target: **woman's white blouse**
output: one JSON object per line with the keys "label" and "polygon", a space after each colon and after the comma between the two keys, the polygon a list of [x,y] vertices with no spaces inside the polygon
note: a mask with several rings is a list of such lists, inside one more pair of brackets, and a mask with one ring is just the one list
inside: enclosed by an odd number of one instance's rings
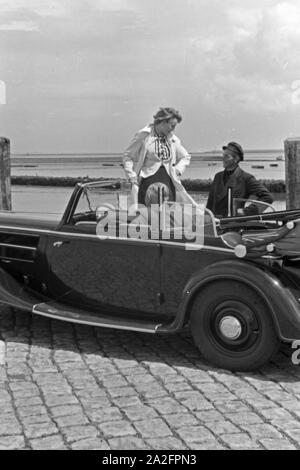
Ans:
{"label": "woman's white blouse", "polygon": [[[123,156],[123,164],[126,175],[129,180],[134,180],[148,177],[156,173],[160,166],[163,165],[170,176],[174,177],[182,174],[190,162],[190,156],[185,148],[181,144],[179,139],[173,134],[167,137],[167,143],[170,151],[168,158],[167,149],[158,148],[159,143],[157,136],[154,135],[153,124],[139,131],[135,136]],[[165,158],[162,157],[164,153]]]}

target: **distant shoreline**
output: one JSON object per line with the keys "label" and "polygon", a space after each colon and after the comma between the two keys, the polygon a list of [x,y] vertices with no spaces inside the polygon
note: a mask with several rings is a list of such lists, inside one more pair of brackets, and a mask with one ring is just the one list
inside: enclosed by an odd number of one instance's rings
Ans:
{"label": "distant shoreline", "polygon": [[[112,181],[116,183],[125,182],[125,179],[117,178],[106,178],[102,177],[98,178],[76,177],[57,177],[35,176],[20,175],[20,176],[11,176],[11,184],[14,185],[43,186],[66,187],[73,187],[78,183],[84,183],[96,181]],[[208,192],[212,182],[212,179],[183,179],[182,183],[186,190],[193,192]],[[286,189],[284,180],[264,179],[260,180],[269,191],[273,193],[285,193]]]}
{"label": "distant shoreline", "polygon": [[[26,167],[26,161],[40,161],[65,159],[67,162],[71,157],[77,161],[81,160],[92,161],[97,160],[111,162],[122,164],[123,153],[62,153],[58,154],[44,153],[13,153],[11,157],[12,162],[20,162],[24,161]],[[270,162],[270,156],[273,156],[272,161],[284,160],[284,151],[276,149],[278,150],[252,150],[244,152],[244,161],[259,161]],[[192,160],[213,162],[222,161],[222,151],[216,150],[217,151],[197,152],[190,152]]]}
{"label": "distant shoreline", "polygon": [[[121,155],[122,157],[123,152],[122,151],[118,152],[57,152],[15,152],[11,153],[11,157],[30,156],[53,156],[58,155],[56,156],[73,155],[77,156],[90,155],[98,156]],[[274,149],[244,149],[245,154],[250,153],[248,154],[255,153],[284,153],[284,149],[280,148]],[[195,155],[211,155],[222,154],[222,150],[207,150],[205,151],[189,151],[190,154]]]}

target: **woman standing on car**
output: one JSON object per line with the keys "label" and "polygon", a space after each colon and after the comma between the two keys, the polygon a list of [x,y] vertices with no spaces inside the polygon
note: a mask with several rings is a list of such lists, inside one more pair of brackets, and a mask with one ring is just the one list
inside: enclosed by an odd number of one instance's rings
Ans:
{"label": "woman standing on car", "polygon": [[183,188],[179,178],[190,163],[190,156],[187,151],[181,144],[180,140],[173,132],[177,124],[181,122],[182,118],[178,111],[170,107],[161,108],[154,116],[154,122],[138,131],[124,154],[123,159],[124,168],[126,176],[132,185],[133,204],[140,204],[149,205],[149,201],[153,201],[153,192],[159,192],[163,188],[164,198],[173,201],[177,200],[189,203],[193,203],[193,201]]}

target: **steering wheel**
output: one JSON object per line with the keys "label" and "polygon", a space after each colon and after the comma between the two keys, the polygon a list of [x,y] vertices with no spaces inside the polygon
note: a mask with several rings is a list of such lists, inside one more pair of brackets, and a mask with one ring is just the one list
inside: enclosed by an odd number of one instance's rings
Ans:
{"label": "steering wheel", "polygon": [[96,218],[96,222],[98,222],[109,212],[115,212],[116,210],[116,209],[112,204],[108,203],[102,203],[101,205],[97,207],[95,212]]}

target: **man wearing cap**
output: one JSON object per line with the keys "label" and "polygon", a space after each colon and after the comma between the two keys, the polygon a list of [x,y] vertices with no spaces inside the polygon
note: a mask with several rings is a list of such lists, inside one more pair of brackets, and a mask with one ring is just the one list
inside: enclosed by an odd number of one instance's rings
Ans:
{"label": "man wearing cap", "polygon": [[[241,145],[235,142],[229,142],[227,146],[223,146],[223,161],[224,171],[220,172],[216,174],[210,189],[206,208],[212,211],[218,217],[224,217],[228,216],[228,191],[230,187],[232,192],[232,197],[247,199],[253,195],[258,200],[270,204],[274,201],[269,191],[252,175],[242,170],[239,166],[239,162],[244,159],[244,153]],[[252,209],[257,210],[257,206],[253,205],[246,209],[244,214],[249,215],[253,213]]]}

